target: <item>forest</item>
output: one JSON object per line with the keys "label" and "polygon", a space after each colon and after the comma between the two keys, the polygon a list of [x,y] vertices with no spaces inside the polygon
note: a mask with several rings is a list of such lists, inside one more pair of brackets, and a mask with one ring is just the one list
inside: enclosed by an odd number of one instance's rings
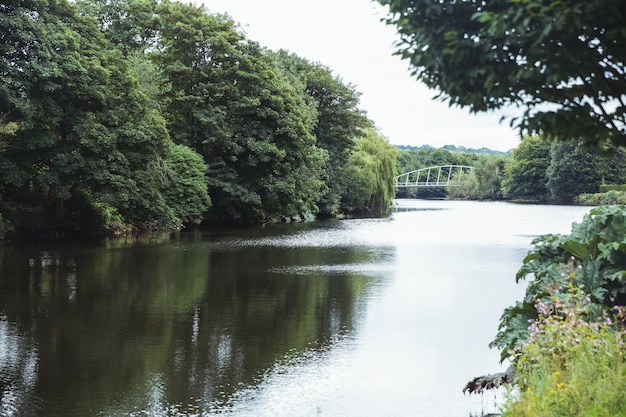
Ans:
{"label": "forest", "polygon": [[235,224],[246,225],[354,214],[376,216],[385,214],[393,197],[396,149],[374,128],[374,123],[359,106],[359,92],[325,66],[284,51],[270,51],[249,38],[229,16],[212,14],[204,8],[175,1],[28,0],[0,3],[0,237],[88,235],[116,235],[148,231],[177,230],[192,224],[216,225]]}
{"label": "forest", "polygon": [[398,197],[441,198],[455,198],[481,200],[503,200],[525,202],[598,205],[600,201],[590,198],[595,194],[614,188],[612,195],[618,197],[623,190],[622,184],[626,184],[626,153],[618,147],[611,148],[610,152],[588,146],[581,140],[558,141],[549,139],[544,135],[525,135],[520,141],[519,145],[509,153],[480,150],[458,149],[452,146],[438,149],[423,147],[415,149],[400,147],[397,159],[398,174],[430,166],[447,165],[466,165],[475,167],[471,176],[466,178],[459,187],[439,188],[405,189],[398,192]]}
{"label": "forest", "polygon": [[443,148],[392,146],[359,106],[360,93],[321,63],[311,62],[285,50],[271,51],[250,39],[228,15],[212,14],[205,8],[173,1],[130,0],[2,2],[0,20],[0,237],[88,235],[122,235],[136,232],[178,230],[191,225],[248,225],[348,215],[384,216],[396,194],[392,183],[396,174],[435,165],[457,164],[474,166],[473,174],[460,188],[404,190],[397,197],[489,199],[564,203],[581,202],[580,195],[598,192],[602,186],[626,184],[625,154],[616,147],[605,153],[581,140],[557,140],[542,134],[524,135],[516,149],[508,153],[449,146]]}

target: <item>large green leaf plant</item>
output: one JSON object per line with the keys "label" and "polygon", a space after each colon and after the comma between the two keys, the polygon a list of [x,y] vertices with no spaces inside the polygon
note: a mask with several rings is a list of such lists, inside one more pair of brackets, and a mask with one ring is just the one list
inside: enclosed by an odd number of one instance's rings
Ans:
{"label": "large green leaf plant", "polygon": [[[621,205],[595,207],[584,217],[581,223],[573,223],[570,235],[549,234],[538,237],[533,241],[533,245],[516,276],[517,282],[531,275],[524,299],[505,310],[501,318],[498,333],[491,346],[502,349],[501,360],[510,359],[512,354],[529,338],[529,321],[538,319],[537,302],[545,302],[549,303],[566,296],[568,288],[572,285],[581,289],[587,295],[592,306],[587,313],[586,320],[599,320],[603,313],[612,310],[614,306],[626,304],[626,206]],[[572,262],[576,269],[576,274],[564,274],[562,266]]]}

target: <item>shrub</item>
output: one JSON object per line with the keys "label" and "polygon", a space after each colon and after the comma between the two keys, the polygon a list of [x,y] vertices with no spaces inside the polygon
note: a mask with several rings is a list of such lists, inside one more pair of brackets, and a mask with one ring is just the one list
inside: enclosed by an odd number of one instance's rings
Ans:
{"label": "shrub", "polygon": [[626,184],[601,184],[599,189],[600,193],[605,193],[611,191],[619,191],[623,192],[626,191]]}
{"label": "shrub", "polygon": [[536,320],[540,313],[536,307],[537,300],[550,300],[556,289],[566,289],[571,278],[562,274],[562,265],[574,261],[577,267],[573,284],[581,287],[588,296],[593,307],[588,313],[595,315],[591,319],[599,319],[603,310],[609,311],[614,305],[626,305],[626,207],[622,205],[596,207],[584,216],[582,223],[573,223],[570,235],[547,235],[541,236],[533,241],[533,247],[525,258],[516,278],[518,282],[531,274],[524,299],[505,310],[501,318],[498,333],[491,346],[502,349],[502,360],[508,359],[511,352],[529,338],[529,320]]}
{"label": "shrub", "polygon": [[95,201],[92,206],[95,216],[100,222],[103,234],[109,236],[118,236],[130,234],[133,228],[124,220],[123,216],[119,214],[118,209],[99,201]]}
{"label": "shrub", "polygon": [[[574,267],[573,259],[565,274],[570,280],[566,293],[556,290],[549,301],[539,299],[536,304],[539,317],[531,322],[529,338],[524,345],[512,352],[515,365],[517,386],[503,406],[503,417],[558,416],[576,416],[597,417],[626,415],[626,350],[625,343],[626,333],[623,326],[626,315],[624,307],[615,307],[615,317],[604,314],[601,321],[586,321],[594,307],[590,298],[577,286],[573,284],[580,269]],[[617,329],[613,322],[618,323]]]}
{"label": "shrub", "polygon": [[586,205],[605,205],[626,204],[626,191],[612,190],[607,190],[609,191],[599,193],[587,194],[581,194],[575,198],[577,204]]}

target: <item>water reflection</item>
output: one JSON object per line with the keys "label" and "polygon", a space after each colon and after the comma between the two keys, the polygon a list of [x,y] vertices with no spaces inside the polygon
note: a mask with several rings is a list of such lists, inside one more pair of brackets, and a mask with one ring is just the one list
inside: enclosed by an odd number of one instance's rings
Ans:
{"label": "water reflection", "polygon": [[440,201],[402,201],[392,218],[281,225],[250,230],[233,230],[207,234],[192,232],[144,239],[85,244],[8,245],[0,248],[0,415],[6,416],[188,416],[277,417],[306,416],[361,417],[386,415],[460,417],[480,414],[486,404],[462,397],[462,386],[475,375],[497,371],[498,353],[486,347],[494,336],[501,311],[520,297],[524,289],[514,283],[514,276],[533,236],[544,233],[563,233],[588,210],[579,208]]}
{"label": "water reflection", "polygon": [[[365,247],[350,247],[350,240],[329,246],[337,237],[324,237],[327,231],[312,225],[270,230],[232,233],[225,237],[189,233],[137,244],[129,242],[83,245],[10,245],[0,250],[0,386],[2,390],[0,414],[8,416],[161,415],[194,415],[231,406],[237,393],[264,380],[268,372],[287,358],[300,358],[308,352],[320,352],[357,328],[363,313],[365,296],[376,279],[382,279],[382,270],[374,266],[388,255]],[[310,246],[311,239],[326,240],[326,244]],[[329,225],[331,230],[341,230],[339,223]]]}
{"label": "water reflection", "polygon": [[10,323],[5,315],[0,313],[0,415],[4,416],[19,415],[36,415],[41,405],[41,399],[35,389],[37,380],[38,360],[37,351],[33,342],[22,336],[24,332],[19,330],[14,323]]}

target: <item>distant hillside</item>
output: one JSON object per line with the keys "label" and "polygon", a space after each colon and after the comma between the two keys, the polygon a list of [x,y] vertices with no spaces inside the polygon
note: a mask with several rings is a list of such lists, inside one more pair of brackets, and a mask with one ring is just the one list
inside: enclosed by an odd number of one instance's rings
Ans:
{"label": "distant hillside", "polygon": [[[467,148],[463,146],[450,145],[446,145],[440,148],[446,150],[450,152],[459,153],[484,154],[491,155],[499,155],[503,156],[512,154],[512,150],[506,151],[507,152],[489,149],[484,147],[479,149]],[[417,146],[405,145],[396,145],[396,149],[403,151],[418,151],[424,149],[429,150],[438,149],[428,145]]]}

